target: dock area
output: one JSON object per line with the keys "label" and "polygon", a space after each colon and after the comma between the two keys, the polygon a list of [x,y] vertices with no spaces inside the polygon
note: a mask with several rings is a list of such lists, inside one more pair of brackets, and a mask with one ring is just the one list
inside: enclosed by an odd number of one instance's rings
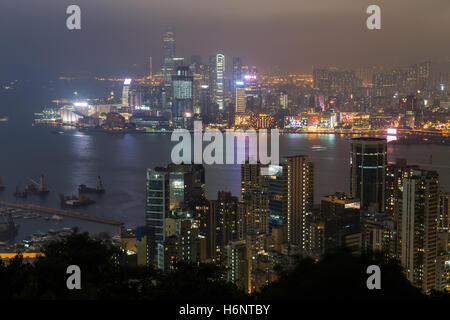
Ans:
{"label": "dock area", "polygon": [[22,204],[0,201],[0,206],[28,210],[41,212],[51,214],[69,217],[82,220],[117,226],[121,226],[125,223],[122,222],[111,220],[106,219],[76,212],[44,207],[40,206],[31,204]]}

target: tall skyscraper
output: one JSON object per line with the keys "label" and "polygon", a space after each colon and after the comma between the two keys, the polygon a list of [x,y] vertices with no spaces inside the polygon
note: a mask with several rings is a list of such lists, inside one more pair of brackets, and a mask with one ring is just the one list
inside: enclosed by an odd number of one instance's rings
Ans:
{"label": "tall skyscraper", "polygon": [[403,180],[403,195],[401,201],[401,209],[399,213],[398,229],[399,239],[399,258],[405,270],[407,279],[414,285],[429,293],[436,285],[437,235],[437,222],[439,207],[439,198],[438,194],[439,180],[438,175],[435,171],[415,170],[412,176]]}
{"label": "tall skyscraper", "polygon": [[193,77],[189,75],[189,67],[178,67],[176,74],[172,76],[173,90],[173,101],[172,114],[174,122],[177,127],[187,127],[189,123],[186,123],[185,119],[192,120],[193,114]]}
{"label": "tall skyscraper", "polygon": [[224,109],[224,84],[225,62],[225,56],[222,54],[217,54],[215,58],[215,70],[216,80],[215,97],[215,101],[218,106],[219,111]]}
{"label": "tall skyscraper", "polygon": [[190,204],[194,205],[205,196],[205,170],[203,164],[172,164],[174,163],[168,165],[167,169],[169,173],[170,191],[170,210],[191,207]]}
{"label": "tall skyscraper", "polygon": [[386,139],[363,137],[360,138],[355,138],[351,140],[350,176],[350,192],[352,197],[360,199],[362,208],[368,208],[371,204],[376,204],[376,210],[382,212],[384,207],[385,187],[385,173],[387,162],[387,143]]}
{"label": "tall skyscraper", "polygon": [[165,86],[171,86],[171,77],[175,71],[175,67],[174,60],[176,52],[176,48],[175,33],[173,26],[168,26],[165,31],[163,37],[163,70],[164,82]]}
{"label": "tall skyscraper", "polygon": [[308,250],[308,237],[307,217],[312,214],[314,194],[314,170],[312,162],[309,161],[307,156],[298,155],[300,156],[291,156],[286,158],[286,162],[283,166],[283,217],[286,230],[287,243],[295,246],[301,250]]}
{"label": "tall skyscraper", "polygon": [[210,200],[210,216],[208,240],[209,240],[209,255],[217,262],[225,262],[226,246],[229,242],[238,240],[237,234],[238,224],[238,201],[237,197],[233,197],[230,192],[218,192],[218,200]]}
{"label": "tall skyscraper", "polygon": [[243,66],[241,58],[237,57],[233,57],[232,60],[233,66],[232,77],[233,83],[244,80],[243,74],[242,67]]}
{"label": "tall skyscraper", "polygon": [[146,196],[146,205],[145,209],[146,217],[147,234],[152,240],[153,248],[149,251],[154,252],[154,256],[149,260],[160,269],[164,269],[164,252],[165,230],[165,220],[168,214],[170,201],[169,194],[169,177],[166,168],[156,168],[154,169],[147,169]]}
{"label": "tall skyscraper", "polygon": [[122,105],[128,107],[129,107],[130,103],[129,99],[130,97],[129,93],[132,80],[130,79],[125,79],[123,84],[122,97]]}
{"label": "tall skyscraper", "polygon": [[280,107],[283,109],[287,109],[288,107],[288,96],[286,92],[281,92],[280,95]]}
{"label": "tall skyscraper", "polygon": [[246,105],[247,99],[245,86],[243,81],[237,81],[235,84],[235,113],[237,114],[241,114],[245,113],[246,109]]}
{"label": "tall skyscraper", "polygon": [[241,202],[243,203],[245,211],[243,225],[244,223],[243,232],[244,235],[255,234],[265,234],[269,232],[269,217],[270,213],[269,208],[269,204],[268,183],[267,176],[261,175],[260,171],[262,166],[260,163],[255,164],[251,164],[247,162],[241,165]]}
{"label": "tall skyscraper", "polygon": [[[403,195],[403,180],[409,178],[414,174],[414,170],[420,169],[416,166],[407,165],[407,159],[396,159],[396,164],[387,165],[385,175],[385,201],[384,212],[393,219],[394,226],[394,230],[397,230],[397,226],[400,208],[401,199]],[[392,255],[397,258],[398,240],[398,236],[397,232],[394,233],[392,241],[394,243],[392,247]]]}

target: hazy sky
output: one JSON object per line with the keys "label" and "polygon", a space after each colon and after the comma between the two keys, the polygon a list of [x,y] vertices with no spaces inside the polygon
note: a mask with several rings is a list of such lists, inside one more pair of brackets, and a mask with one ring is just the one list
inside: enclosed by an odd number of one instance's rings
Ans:
{"label": "hazy sky", "polygon": [[[219,52],[226,53],[228,66],[232,56],[240,56],[245,63],[255,65],[265,70],[276,67],[284,71],[288,70],[309,72],[313,66],[356,67],[362,65],[395,64],[403,65],[420,61],[450,56],[450,0],[389,0],[385,1],[347,0],[130,0],[0,0],[0,77],[5,78],[54,74],[59,72],[88,71],[96,74],[131,75],[148,71],[148,57],[153,55],[154,69],[159,68],[162,58],[161,35],[165,25],[172,24],[176,27],[177,54],[189,60],[192,54],[201,54],[206,62],[209,55]],[[82,12],[82,31],[68,31],[66,27],[66,8],[71,4],[80,5]],[[382,28],[379,32],[366,29],[366,8],[371,4],[378,4],[382,10]]]}

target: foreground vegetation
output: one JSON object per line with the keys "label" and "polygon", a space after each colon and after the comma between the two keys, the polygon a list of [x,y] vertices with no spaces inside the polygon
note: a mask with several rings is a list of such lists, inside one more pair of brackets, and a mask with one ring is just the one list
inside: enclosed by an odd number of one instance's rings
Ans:
{"label": "foreground vegetation", "polygon": [[[77,233],[62,241],[52,242],[43,249],[44,256],[39,256],[33,264],[24,262],[20,254],[8,264],[0,262],[0,299],[112,299],[151,300],[206,300],[213,301],[236,300],[278,300],[295,299],[399,299],[448,299],[448,295],[435,293],[431,296],[426,296],[408,282],[403,275],[401,268],[396,260],[385,261],[381,255],[371,255],[354,256],[344,250],[328,254],[319,263],[309,259],[300,259],[294,268],[288,270],[280,271],[278,280],[265,287],[259,293],[248,295],[233,284],[223,280],[224,270],[210,264],[194,265],[181,263],[175,271],[165,273],[150,267],[122,265],[116,262],[120,260],[121,251],[100,241],[90,238],[88,234]],[[366,286],[366,267],[372,264],[378,264],[382,271],[382,290],[368,290]],[[81,270],[81,290],[68,290],[66,284],[68,276],[65,271],[69,265],[78,265]]]}

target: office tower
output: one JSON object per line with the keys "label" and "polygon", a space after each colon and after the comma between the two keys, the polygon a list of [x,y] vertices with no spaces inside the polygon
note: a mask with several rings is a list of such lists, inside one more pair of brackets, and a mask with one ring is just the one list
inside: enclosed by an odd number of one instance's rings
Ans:
{"label": "office tower", "polygon": [[399,212],[398,222],[399,248],[399,259],[404,267],[407,279],[414,285],[429,293],[436,285],[437,236],[437,222],[439,207],[439,198],[438,194],[439,180],[438,175],[435,171],[415,170],[412,176],[403,180],[403,195],[401,199],[401,208]]}
{"label": "office tower", "polygon": [[209,256],[211,256],[215,262],[224,262],[225,260],[226,246],[229,242],[237,240],[238,218],[238,201],[237,197],[233,197],[230,192],[220,191],[222,192],[218,192],[218,200],[210,200],[210,218],[208,238],[209,244]]}
{"label": "office tower", "polygon": [[225,62],[225,56],[222,54],[217,54],[215,57],[215,69],[216,81],[215,86],[216,84],[215,91],[215,102],[218,106],[219,111],[224,109],[224,84]]}
{"label": "office tower", "polygon": [[151,80],[153,77],[153,61],[152,56],[150,56],[149,61],[149,79]]}
{"label": "office tower", "polygon": [[172,76],[173,90],[173,103],[172,112],[173,120],[177,127],[181,127],[185,128],[189,126],[190,122],[192,122],[193,112],[193,77],[189,75],[189,67],[178,67],[176,74]]}
{"label": "office tower", "polygon": [[172,83],[171,77],[175,71],[174,61],[175,55],[176,46],[175,37],[175,32],[173,26],[168,26],[165,31],[163,35],[163,69],[164,85],[169,87]]}
{"label": "office tower", "polygon": [[243,66],[241,58],[237,57],[233,57],[232,60],[233,66],[232,77],[233,83],[235,83],[239,81],[243,81],[244,80],[242,68]]}
{"label": "office tower", "polygon": [[156,252],[157,258],[152,260],[154,264],[163,269],[163,261],[160,256],[164,257],[164,248],[163,244],[165,240],[165,220],[169,211],[169,177],[166,168],[156,168],[154,169],[147,169],[146,194],[146,226],[149,228]]}
{"label": "office tower", "polygon": [[235,113],[238,114],[242,114],[246,112],[246,107],[247,99],[245,85],[243,81],[239,82],[235,82]]}
{"label": "office tower", "polygon": [[167,170],[169,174],[170,196],[170,210],[186,208],[194,206],[197,200],[204,198],[205,194],[205,170],[203,165],[199,164],[174,164],[172,163],[168,165]]}
{"label": "office tower", "polygon": [[129,107],[129,93],[132,80],[130,79],[125,79],[124,81],[122,93],[122,105],[126,107]]}
{"label": "office tower", "polygon": [[204,124],[207,124],[211,122],[214,122],[215,118],[215,116],[211,107],[211,97],[210,86],[206,84],[202,84],[204,85],[201,85],[200,96],[200,113]]}
{"label": "office tower", "polygon": [[387,163],[387,143],[386,139],[364,137],[359,138],[355,138],[351,140],[350,179],[350,192],[352,197],[360,199],[362,208],[368,208],[373,205],[377,211],[381,212],[384,207],[385,175],[385,171]]}
{"label": "office tower", "polygon": [[308,246],[308,238],[307,217],[312,214],[313,205],[314,181],[314,171],[312,162],[309,161],[307,156],[294,156],[286,157],[286,161],[283,167],[283,222],[286,229],[287,243],[296,247],[301,250],[307,250]]}
{"label": "office tower", "polygon": [[178,68],[183,67],[184,67],[184,58],[182,57],[174,57],[173,59],[174,71],[176,72]]}
{"label": "office tower", "polygon": [[200,55],[196,54],[191,56],[191,65],[193,72],[198,73],[200,72],[200,67],[203,65],[202,58]]}
{"label": "office tower", "polygon": [[281,92],[280,95],[280,107],[283,109],[287,109],[288,107],[288,96],[286,92]]}

